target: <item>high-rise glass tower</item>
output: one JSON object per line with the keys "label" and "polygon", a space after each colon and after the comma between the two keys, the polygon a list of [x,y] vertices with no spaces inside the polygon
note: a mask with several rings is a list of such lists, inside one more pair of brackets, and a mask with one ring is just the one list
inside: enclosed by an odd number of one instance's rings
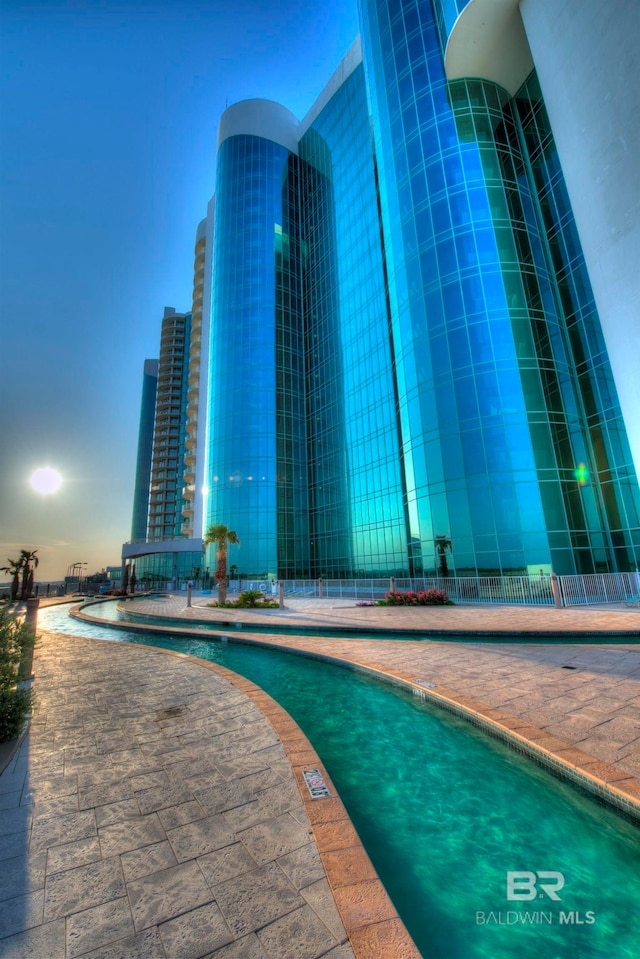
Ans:
{"label": "high-rise glass tower", "polygon": [[375,163],[360,44],[356,42],[322,97],[301,125],[299,152],[304,161],[303,218],[303,278],[306,343],[310,516],[312,573],[335,577],[407,571],[409,558],[405,493],[397,407],[397,388],[386,283],[386,263],[380,229]]}
{"label": "high-rise glass tower", "polygon": [[458,73],[464,69],[466,48],[477,46],[479,24],[468,34],[460,22],[475,3],[370,3],[361,6],[380,189],[382,228],[391,267],[388,272],[397,371],[404,385],[399,398],[412,540],[421,544],[423,568],[433,568],[439,537],[451,553],[449,564],[457,570],[512,571],[553,568],[562,573],[634,568],[638,557],[638,491],[616,393],[574,219],[550,124],[516,4],[511,5],[496,59],[506,61],[496,81],[448,78],[444,62],[456,52]]}
{"label": "high-rise glass tower", "polygon": [[[604,183],[591,223],[583,169],[573,161],[563,133],[574,113],[553,90],[553,71],[588,72],[594,3],[569,0],[577,31],[549,33],[548,20],[561,16],[540,0],[361,0],[361,35],[301,123],[284,107],[266,100],[243,101],[225,110],[219,125],[216,196],[197,236],[193,326],[198,344],[189,364],[183,534],[222,523],[237,531],[241,545],[234,558],[243,577],[273,578],[443,574],[585,573],[637,569],[640,561],[640,495],[608,350],[618,313],[634,355],[639,298],[633,292],[633,226],[626,222],[620,186],[608,171],[590,185],[594,196]],[[603,109],[597,108],[586,151],[593,163],[612,143]],[[611,267],[624,263],[630,286],[613,288],[598,268],[599,250]],[[593,39],[601,59],[620,33],[607,13],[603,21],[605,41]],[[625,5],[622,59],[633,39],[633,5]],[[617,162],[627,188],[638,189],[622,156]],[[632,409],[633,394],[622,375],[625,409]],[[576,111],[584,118],[588,112],[575,83]]]}
{"label": "high-rise glass tower", "polygon": [[132,571],[135,565],[137,581],[147,585],[175,586],[182,580],[200,578],[204,573],[201,538],[189,536],[190,528],[185,522],[194,512],[194,496],[184,497],[185,487],[192,487],[195,472],[189,452],[194,444],[188,441],[195,431],[187,429],[189,414],[194,417],[192,385],[194,377],[193,355],[199,352],[198,337],[193,350],[191,339],[192,316],[166,307],[162,321],[159,359],[145,362],[131,543],[123,544],[123,564],[128,562]]}
{"label": "high-rise glass tower", "polygon": [[223,523],[237,530],[242,542],[242,571],[249,575],[308,575],[307,464],[299,222],[299,170],[295,117],[282,107],[266,101],[251,101],[228,108],[220,123],[213,247],[212,311],[210,345],[208,438],[206,451],[208,499],[206,523]]}

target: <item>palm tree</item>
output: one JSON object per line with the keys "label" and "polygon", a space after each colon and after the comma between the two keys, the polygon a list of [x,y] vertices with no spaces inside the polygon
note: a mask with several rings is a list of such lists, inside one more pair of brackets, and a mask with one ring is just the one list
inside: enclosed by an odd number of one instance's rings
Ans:
{"label": "palm tree", "polygon": [[29,598],[33,592],[34,572],[35,568],[39,565],[39,560],[37,556],[37,550],[30,551],[22,548],[20,555],[20,563],[22,574],[21,600],[25,600]]}
{"label": "palm tree", "polygon": [[434,538],[434,542],[439,558],[438,571],[440,576],[444,578],[448,577],[449,573],[446,552],[447,549],[451,549],[452,545],[451,540],[444,535],[439,535]]}
{"label": "palm tree", "polygon": [[228,544],[240,544],[237,533],[223,524],[210,525],[205,533],[204,540],[205,547],[212,543],[217,543],[216,556],[216,566],[215,579],[218,585],[218,602],[223,604],[226,600],[226,593],[228,584],[227,575],[227,558]]}
{"label": "palm tree", "polygon": [[17,598],[19,587],[19,583],[20,573],[22,569],[22,564],[20,560],[13,560],[9,558],[7,560],[8,565],[0,568],[0,570],[9,574],[12,578],[11,589],[11,601],[14,602]]}

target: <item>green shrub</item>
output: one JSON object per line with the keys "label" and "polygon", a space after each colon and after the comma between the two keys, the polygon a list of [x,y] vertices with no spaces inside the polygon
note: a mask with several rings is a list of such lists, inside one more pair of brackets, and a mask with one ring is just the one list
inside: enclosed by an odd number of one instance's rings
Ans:
{"label": "green shrub", "polygon": [[265,599],[263,593],[259,590],[248,590],[241,592],[236,602],[236,606],[243,608],[255,608],[264,605]]}
{"label": "green shrub", "polygon": [[23,687],[19,687],[11,689],[0,689],[0,744],[18,737],[23,730],[26,720],[30,716],[32,708],[32,694],[30,689]]}
{"label": "green shrub", "polygon": [[17,620],[5,610],[0,610],[0,742],[4,742],[18,736],[31,712],[33,701],[32,691],[19,685],[20,681],[27,678],[30,672],[31,656],[35,640],[32,628]]}
{"label": "green shrub", "polygon": [[266,599],[260,590],[248,590],[242,592],[236,600],[227,600],[223,602],[214,601],[208,604],[209,607],[226,608],[255,608],[259,609],[270,608],[278,608],[280,604],[276,601]]}

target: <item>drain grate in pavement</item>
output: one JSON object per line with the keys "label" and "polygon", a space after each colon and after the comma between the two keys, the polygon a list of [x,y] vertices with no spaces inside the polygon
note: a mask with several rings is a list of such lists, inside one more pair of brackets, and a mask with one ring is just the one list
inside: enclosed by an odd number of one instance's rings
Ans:
{"label": "drain grate in pavement", "polygon": [[564,665],[560,668],[574,670],[578,668],[575,666],[568,665]]}

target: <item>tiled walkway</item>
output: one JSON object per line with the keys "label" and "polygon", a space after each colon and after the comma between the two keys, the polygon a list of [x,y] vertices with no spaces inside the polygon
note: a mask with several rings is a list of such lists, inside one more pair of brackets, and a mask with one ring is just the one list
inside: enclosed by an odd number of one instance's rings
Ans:
{"label": "tiled walkway", "polygon": [[[316,959],[417,959],[418,955],[377,878],[339,799],[311,800],[301,771],[322,766],[301,731],[280,707],[254,685],[213,665],[142,647],[44,633],[34,663],[39,709],[24,745],[0,779],[0,956],[10,959]],[[515,643],[424,643],[406,639],[368,640],[253,634],[258,641],[348,661],[411,683],[429,682],[435,694],[502,725],[632,800],[640,798],[640,646]],[[356,608],[351,601],[289,601],[285,610],[249,612],[186,607],[183,596],[136,602],[136,609],[179,618],[204,618],[233,635],[233,621],[338,627],[494,632],[529,629],[561,635],[564,630],[585,634],[640,630],[640,611],[479,608]]]}
{"label": "tiled walkway", "polygon": [[567,608],[506,606],[455,606],[406,608],[388,607],[356,607],[353,599],[310,599],[285,597],[284,610],[216,609],[206,605],[212,598],[194,594],[192,607],[188,608],[186,596],[182,593],[159,598],[135,599],[133,609],[159,614],[217,621],[308,626],[334,628],[414,629],[421,632],[442,630],[449,633],[468,630],[492,633],[507,631],[516,632],[534,631],[561,635],[566,632],[577,633],[630,632],[640,636],[640,608],[621,605]]}
{"label": "tiled walkway", "polygon": [[[571,609],[496,607],[432,607],[409,609],[386,607],[355,607],[353,601],[287,600],[287,610],[219,610],[201,605],[186,609],[184,596],[173,597],[135,601],[134,608],[142,612],[210,620],[213,625],[233,622],[338,627],[437,630],[453,633],[471,630],[493,633],[531,630],[558,636],[558,642],[546,645],[532,641],[494,644],[487,642],[446,643],[405,640],[366,640],[254,634],[254,639],[274,645],[291,647],[351,662],[410,682],[425,681],[435,685],[436,693],[471,709],[528,739],[628,796],[640,800],[640,645],[607,644],[594,634],[622,632],[640,634],[640,610],[624,609]],[[588,645],[562,643],[562,632],[583,635]]]}
{"label": "tiled walkway", "polygon": [[[33,661],[39,708],[26,741],[0,779],[0,953],[3,959],[260,959],[353,959],[354,954],[333,896],[339,898],[358,955],[373,959],[395,944],[388,956],[418,956],[369,862],[338,798],[313,801],[301,780],[302,769],[321,766],[305,737],[280,707],[254,685],[213,665],[204,665],[183,656],[137,647],[44,633]],[[323,867],[314,830],[328,865]]]}

